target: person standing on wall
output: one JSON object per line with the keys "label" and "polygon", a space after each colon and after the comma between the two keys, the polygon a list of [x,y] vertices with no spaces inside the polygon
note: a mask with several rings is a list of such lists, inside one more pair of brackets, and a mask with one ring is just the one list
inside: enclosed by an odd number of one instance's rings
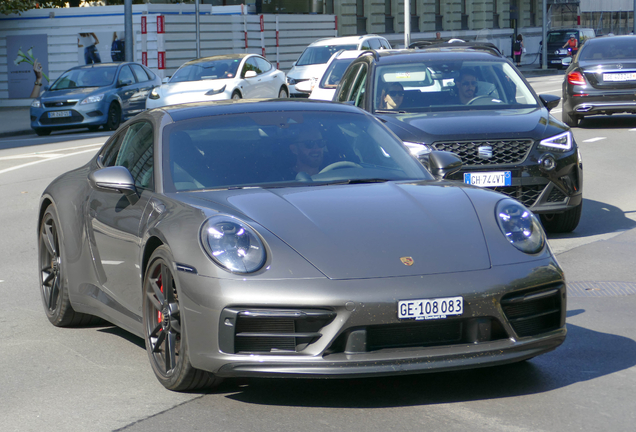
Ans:
{"label": "person standing on wall", "polygon": [[524,49],[523,38],[521,34],[518,34],[515,41],[513,45],[513,52],[515,59],[515,61],[518,68],[521,64],[521,59],[522,53]]}
{"label": "person standing on wall", "polygon": [[78,39],[78,47],[84,47],[84,53],[85,63],[88,64],[101,63],[101,59],[98,51],[95,45],[99,44],[99,40],[95,34],[96,33],[80,33]]}

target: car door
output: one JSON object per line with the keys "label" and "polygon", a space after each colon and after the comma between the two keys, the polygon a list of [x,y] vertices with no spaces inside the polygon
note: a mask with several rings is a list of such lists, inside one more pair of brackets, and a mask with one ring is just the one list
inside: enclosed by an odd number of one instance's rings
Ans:
{"label": "car door", "polygon": [[362,63],[359,69],[350,93],[347,100],[357,107],[364,109],[366,108],[366,85],[368,73],[368,64]]}
{"label": "car door", "polygon": [[135,106],[134,110],[131,110],[130,115],[135,115],[145,110],[147,98],[153,88],[153,83],[151,78],[143,67],[138,64],[131,64],[130,66],[137,80],[137,94],[133,96],[134,101],[131,101],[131,105]]}
{"label": "car door", "polygon": [[262,95],[258,97],[270,98],[274,98],[278,97],[280,88],[283,84],[284,80],[284,74],[280,71],[273,67],[272,63],[261,57],[255,57],[255,59],[257,66],[262,72],[261,83],[262,87],[258,92]]}
{"label": "car door", "polygon": [[[259,91],[260,79],[258,75],[260,70],[256,64],[255,57],[248,57],[245,61],[243,65],[240,73],[241,81],[241,88],[242,94],[244,98],[257,98]],[[256,73],[256,76],[250,77],[246,77],[247,72],[252,71]]]}
{"label": "car door", "polygon": [[88,201],[89,238],[94,262],[102,289],[109,301],[117,304],[114,308],[130,319],[136,320],[141,317],[141,285],[142,281],[141,266],[141,249],[140,226],[148,215],[144,212],[154,190],[153,171],[154,155],[152,125],[144,120],[132,124],[116,136],[112,143],[100,156],[100,165],[104,167],[113,166],[124,166],[130,171],[138,191],[138,200],[133,204],[123,194],[97,189],[91,191]]}
{"label": "car door", "polygon": [[122,111],[124,118],[129,118],[131,111],[134,111],[138,102],[135,97],[137,96],[137,81],[131,69],[128,65],[125,65],[120,69],[117,81],[117,93],[122,105]]}
{"label": "car door", "polygon": [[357,63],[349,66],[339,83],[336,93],[334,96],[334,101],[345,102],[349,100],[348,97],[362,63]]}

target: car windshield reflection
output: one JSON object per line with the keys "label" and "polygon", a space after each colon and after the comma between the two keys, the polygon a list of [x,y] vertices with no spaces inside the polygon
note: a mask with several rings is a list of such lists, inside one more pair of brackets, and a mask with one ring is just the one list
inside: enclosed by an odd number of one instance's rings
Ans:
{"label": "car windshield reflection", "polygon": [[89,68],[73,69],[66,72],[59,77],[51,87],[50,90],[59,90],[73,88],[98,87],[102,87],[112,85],[117,71],[117,66],[111,67],[101,67]]}
{"label": "car windshield reflection", "polygon": [[373,183],[397,180],[432,180],[431,176],[397,139],[370,116],[355,114],[311,112],[267,112],[199,118],[167,126],[164,135],[164,174],[164,188],[167,192],[254,187],[266,188],[336,184]]}
{"label": "car windshield reflection", "polygon": [[194,62],[189,62],[175,72],[170,81],[171,83],[192,81],[224,79],[232,78],[236,77],[237,72],[241,59],[223,59],[219,60]]}

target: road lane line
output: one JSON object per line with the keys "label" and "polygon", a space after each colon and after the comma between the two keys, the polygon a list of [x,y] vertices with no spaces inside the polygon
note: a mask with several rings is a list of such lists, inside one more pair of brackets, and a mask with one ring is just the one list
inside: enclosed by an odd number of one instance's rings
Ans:
{"label": "road lane line", "polygon": [[12,171],[30,166],[44,162],[72,156],[81,154],[89,152],[93,152],[97,149],[87,149],[89,150],[84,150],[78,152],[61,155],[58,157],[42,159],[24,164],[16,166],[2,170],[0,170],[0,174]]}
{"label": "road lane line", "polygon": [[583,142],[594,142],[606,139],[606,137],[594,137],[596,138],[586,139],[588,140],[583,140]]}

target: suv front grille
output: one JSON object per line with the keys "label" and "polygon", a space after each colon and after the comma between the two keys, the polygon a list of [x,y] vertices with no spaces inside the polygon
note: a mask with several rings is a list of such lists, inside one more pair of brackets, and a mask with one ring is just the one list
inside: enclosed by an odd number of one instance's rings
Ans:
{"label": "suv front grille", "polygon": [[519,201],[527,207],[533,206],[544,189],[546,185],[531,185],[529,186],[507,186],[493,187],[492,189],[496,191],[504,194]]}
{"label": "suv front grille", "polygon": [[[522,163],[525,159],[533,146],[534,140],[487,140],[483,141],[442,142],[433,143],[432,146],[435,150],[452,152],[460,157],[464,166],[503,165],[513,165]],[[487,158],[490,149],[492,156]]]}

